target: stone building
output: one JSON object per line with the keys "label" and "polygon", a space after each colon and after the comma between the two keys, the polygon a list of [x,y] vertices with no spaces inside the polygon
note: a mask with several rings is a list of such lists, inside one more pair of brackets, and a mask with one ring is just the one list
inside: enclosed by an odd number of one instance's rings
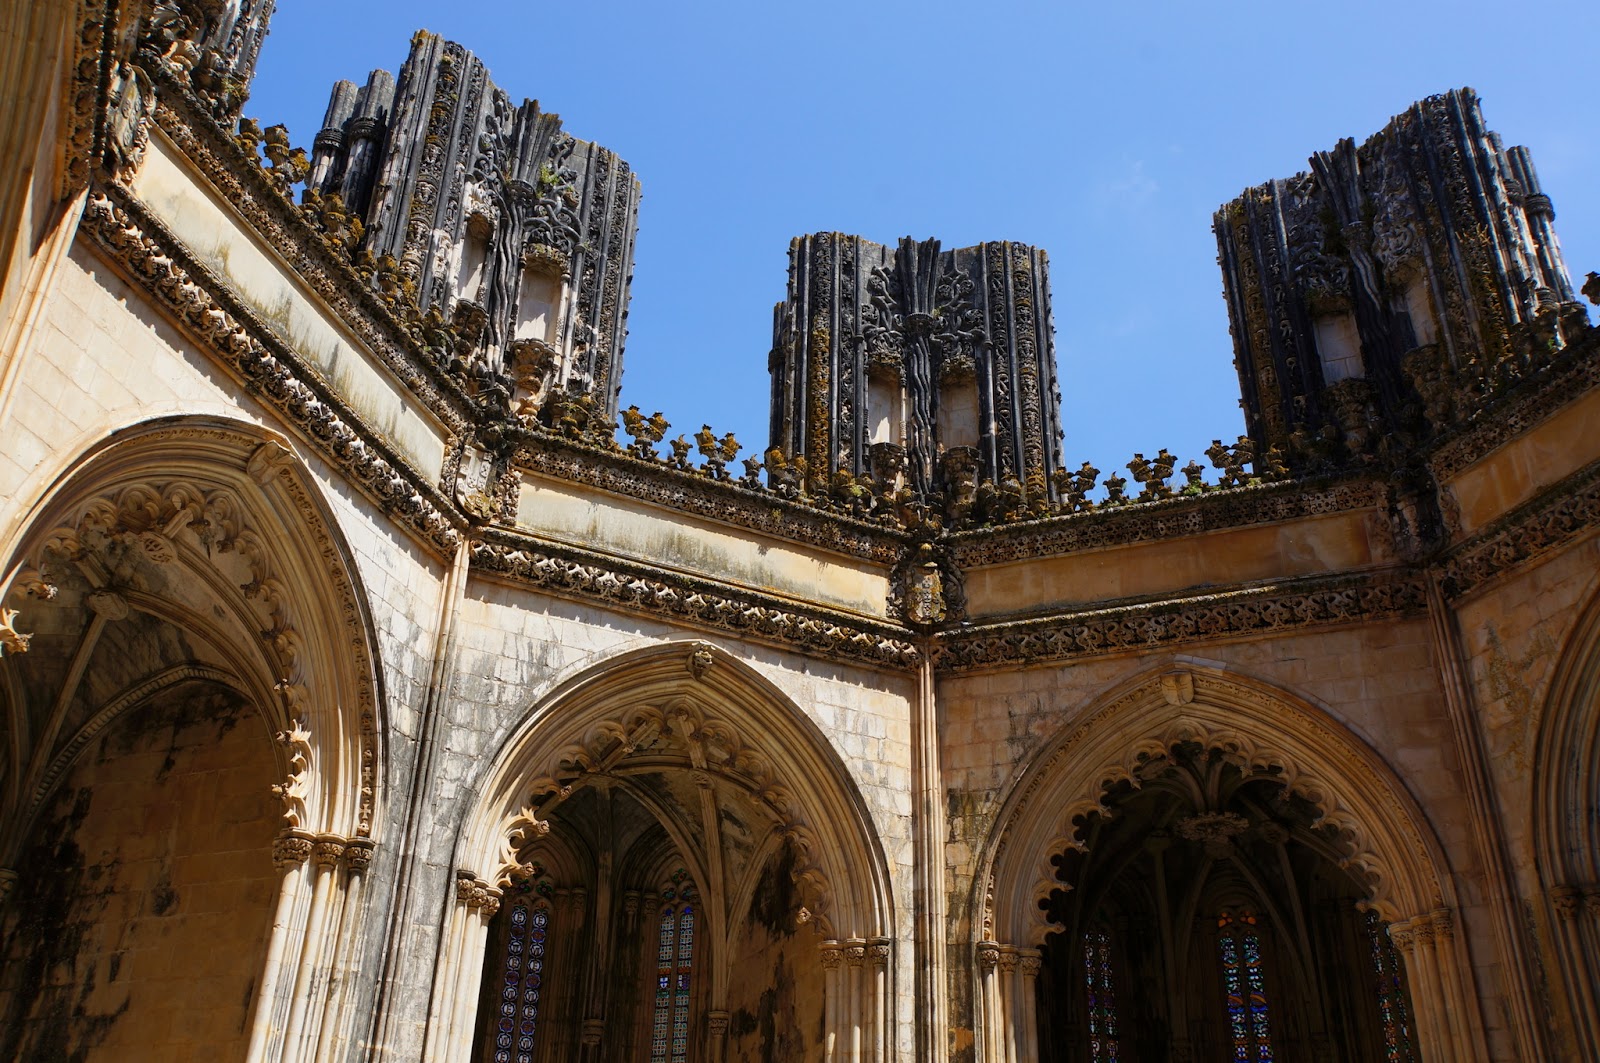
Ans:
{"label": "stone building", "polygon": [[1,1057],[33,1060],[844,1061],[1592,1060],[1600,1057],[1600,433],[1600,338],[1576,299],[1529,154],[1488,132],[1470,91],[1421,101],[1368,141],[1315,154],[1306,173],[1249,189],[1215,219],[1249,435],[1211,449],[1214,470],[1136,455],[1126,477],[1062,468],[1046,255],[1019,244],[885,246],[831,232],[797,239],[774,331],[771,447],[754,456],[708,427],[673,439],[663,417],[617,406],[639,185],[625,161],[501,90],[466,49],[420,33],[399,72],[338,85],[309,149],[239,116],[273,0],[59,1],[0,10],[0,261],[0,648]]}

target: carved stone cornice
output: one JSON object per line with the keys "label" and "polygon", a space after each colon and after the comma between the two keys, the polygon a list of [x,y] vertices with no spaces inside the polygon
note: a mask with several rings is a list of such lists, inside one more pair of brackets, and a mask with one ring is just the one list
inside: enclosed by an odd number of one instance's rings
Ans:
{"label": "carved stone cornice", "polygon": [[576,483],[792,541],[820,547],[879,564],[892,565],[899,558],[907,538],[903,533],[783,498],[771,491],[710,479],[699,473],[675,469],[629,455],[554,436],[529,432],[521,434],[513,462],[516,467],[571,483]]}
{"label": "carved stone cornice", "polygon": [[956,532],[950,538],[954,560],[962,569],[1149,541],[1167,540],[1214,531],[1377,507],[1384,499],[1381,485],[1365,480],[1352,480],[1327,484],[1303,481],[1283,481],[1208,492],[1115,508],[1104,508],[999,527]]}
{"label": "carved stone cornice", "polygon": [[1474,537],[1458,545],[1446,557],[1441,568],[1441,585],[1447,597],[1459,598],[1508,571],[1578,539],[1600,524],[1600,461],[1582,469],[1501,518]]}
{"label": "carved stone cornice", "polygon": [[1350,623],[1423,613],[1426,608],[1426,586],[1419,576],[1382,571],[1340,577],[1281,581],[1269,585],[1061,613],[1038,619],[983,625],[948,634],[942,642],[937,663],[941,672],[957,672],[994,666],[1136,651],[1183,642],[1259,635],[1302,627]]}
{"label": "carved stone cornice", "polygon": [[173,143],[215,187],[251,228],[283,257],[301,280],[316,292],[398,379],[456,433],[464,432],[472,402],[460,385],[439,369],[416,343],[408,330],[349,263],[332,253],[321,233],[309,223],[304,213],[276,188],[265,171],[174,77],[159,70],[155,75],[160,91],[153,119]]}
{"label": "carved stone cornice", "polygon": [[1441,442],[1434,451],[1430,464],[1436,478],[1444,482],[1570,404],[1575,397],[1600,386],[1600,329],[1591,329],[1559,354],[1551,363],[1483,407],[1464,429]]}
{"label": "carved stone cornice", "polygon": [[411,468],[309,365],[228,291],[227,286],[189,256],[171,235],[125,192],[113,189],[91,194],[81,225],[121,274],[188,328],[194,339],[242,378],[247,388],[276,409],[379,507],[411,527],[423,540],[448,553],[459,543],[462,520],[449,500],[419,472]]}
{"label": "carved stone cornice", "polygon": [[898,670],[912,668],[921,660],[921,653],[901,629],[813,606],[801,606],[784,599],[707,580],[629,563],[572,548],[555,546],[509,532],[492,531],[470,548],[473,567],[555,595],[601,600],[606,606],[636,612],[671,622],[684,622],[786,647],[796,647]]}

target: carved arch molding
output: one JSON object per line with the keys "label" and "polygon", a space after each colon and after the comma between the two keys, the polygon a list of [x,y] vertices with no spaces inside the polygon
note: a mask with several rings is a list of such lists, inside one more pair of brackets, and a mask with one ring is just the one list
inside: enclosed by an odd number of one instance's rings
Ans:
{"label": "carved arch molding", "polygon": [[1120,785],[1141,786],[1143,769],[1166,758],[1174,747],[1190,743],[1218,753],[1248,778],[1269,779],[1309,802],[1320,816],[1318,826],[1332,828],[1342,864],[1369,888],[1369,904],[1386,923],[1412,919],[1455,906],[1448,865],[1423,813],[1378,755],[1327,714],[1278,690],[1235,676],[1213,671],[1181,669],[1148,675],[1101,700],[1031,763],[1007,802],[976,881],[979,918],[973,928],[986,939],[1040,945],[1052,928],[1040,903],[1061,886],[1053,860],[1062,852],[1084,847],[1083,829],[1089,816],[1111,812],[1104,800]]}
{"label": "carved arch molding", "polygon": [[769,820],[774,836],[791,847],[795,857],[793,876],[807,913],[823,936],[871,938],[891,932],[886,863],[865,804],[824,735],[744,665],[706,642],[676,643],[599,666],[535,710],[508,742],[480,790],[485,795],[466,823],[457,866],[498,887],[521,873],[523,850],[550,828],[544,819],[583,786],[626,778],[631,770],[667,768],[689,772],[698,786],[739,792]]}
{"label": "carved arch molding", "polygon": [[[70,603],[88,609],[90,636],[139,613],[195,634],[208,648],[209,660],[174,662],[136,680],[80,721],[67,712],[73,671],[66,668],[51,697],[56,710],[27,718],[29,695],[15,675],[7,677],[14,747],[11,772],[8,848],[18,845],[76,754],[114,719],[174,683],[193,680],[231,689],[253,702],[279,737],[285,838],[339,837],[368,840],[374,835],[381,741],[379,688],[371,629],[350,553],[308,472],[284,443],[253,427],[215,419],[150,421],[114,435],[74,462],[49,488],[7,550],[5,601],[19,631]],[[80,642],[71,650],[87,667],[95,650],[92,643]]]}

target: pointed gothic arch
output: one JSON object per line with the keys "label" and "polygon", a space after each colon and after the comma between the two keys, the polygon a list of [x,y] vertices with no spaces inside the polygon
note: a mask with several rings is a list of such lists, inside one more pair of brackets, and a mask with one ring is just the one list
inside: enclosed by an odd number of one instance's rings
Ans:
{"label": "pointed gothic arch", "polygon": [[[840,757],[814,722],[768,681],[732,655],[705,642],[675,642],[612,658],[583,671],[540,700],[485,768],[456,849],[457,881],[470,882],[453,910],[429,1024],[429,1051],[455,1059],[473,1039],[471,1024],[483,954],[481,928],[498,908],[498,894],[521,873],[527,851],[553,829],[579,829],[600,799],[650,816],[665,846],[679,853],[705,900],[703,906],[705,1043],[690,1059],[708,1058],[728,1032],[730,997],[743,989],[732,973],[732,943],[763,891],[783,895],[782,938],[793,939],[805,923],[815,1004],[829,1044],[851,1037],[881,1048],[865,1058],[886,1058],[889,971],[887,942],[893,923],[886,859],[864,802]],[[863,967],[863,976],[848,983],[824,975],[840,959]],[[588,1036],[600,1037],[601,1016],[591,1015]],[[614,891],[639,887],[618,879]],[[594,912],[596,925],[605,925],[606,912]]]}
{"label": "pointed gothic arch", "polygon": [[1045,907],[1061,886],[1056,862],[1063,853],[1084,849],[1089,821],[1113,813],[1106,800],[1116,791],[1139,790],[1144,772],[1184,746],[1209,752],[1230,764],[1242,779],[1268,782],[1312,808],[1340,863],[1365,889],[1366,899],[1407,954],[1421,1042],[1429,1059],[1481,1059],[1483,1030],[1464,1026],[1454,1016],[1473,1015],[1473,989],[1465,943],[1454,931],[1457,902],[1445,854],[1421,809],[1381,756],[1325,711],[1277,687],[1233,672],[1190,666],[1165,667],[1132,678],[1096,699],[1019,771],[974,876],[972,935],[978,963],[977,1001],[983,1017],[983,1059],[1036,1058],[1034,994],[1041,946],[1052,929]]}
{"label": "pointed gothic arch", "polygon": [[218,417],[152,419],[119,430],[67,461],[5,545],[5,602],[32,637],[32,652],[7,658],[3,700],[11,756],[5,767],[0,859],[11,868],[37,833],[40,820],[88,751],[137,731],[152,705],[222,699],[249,732],[262,820],[225,843],[268,878],[266,910],[240,917],[261,922],[260,957],[240,956],[252,992],[243,995],[251,1058],[273,1059],[294,1041],[313,1041],[339,1024],[346,1002],[325,991],[329,969],[350,963],[357,906],[344,903],[359,887],[381,825],[382,700],[374,633],[352,554],[315,480],[286,439],[254,425]]}

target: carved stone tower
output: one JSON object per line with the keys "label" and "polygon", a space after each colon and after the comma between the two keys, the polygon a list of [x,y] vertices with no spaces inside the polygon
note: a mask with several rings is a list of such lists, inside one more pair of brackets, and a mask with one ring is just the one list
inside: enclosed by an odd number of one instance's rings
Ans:
{"label": "carved stone tower", "polygon": [[483,63],[463,47],[425,32],[417,34],[397,82],[385,71],[375,71],[363,88],[341,81],[333,90],[323,129],[315,140],[308,190],[322,197],[340,195],[344,207],[365,222],[364,248],[381,272],[390,265],[399,284],[413,286],[420,306],[444,316],[466,340],[480,375],[500,381],[495,390],[533,408],[556,396],[586,396],[598,421],[610,422],[616,415],[640,190],[637,179],[616,153],[566,134],[558,115],[542,112],[536,100],[513,105],[509,96],[493,84]]}
{"label": "carved stone tower", "polygon": [[1584,320],[1551,226],[1554,213],[1525,148],[1505,149],[1498,135],[1486,130],[1474,92],[1458,90],[1418,102],[1359,148],[1349,138],[1310,159],[1311,171],[1251,189],[1217,213],[1215,222],[1248,431],[1259,447],[1279,446],[1293,465],[1387,459],[1421,437],[1472,416],[1483,396],[1543,365]]}
{"label": "carved stone tower", "polygon": [[1046,258],[1042,250],[1004,241],[941,252],[939,241],[903,239],[893,248],[835,232],[799,237],[791,243],[788,296],[776,309],[772,373],[771,445],[789,458],[802,458],[814,484],[842,473],[904,484],[922,502],[938,494],[948,500],[983,483],[1006,484],[1032,504],[1052,498],[1061,436]]}

